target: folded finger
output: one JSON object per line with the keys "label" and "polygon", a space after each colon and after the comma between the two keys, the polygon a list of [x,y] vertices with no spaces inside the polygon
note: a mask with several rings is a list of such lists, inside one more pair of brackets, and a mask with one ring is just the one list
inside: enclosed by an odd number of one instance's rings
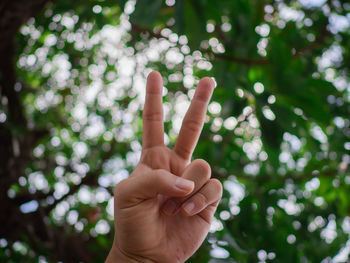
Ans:
{"label": "folded finger", "polygon": [[182,204],[181,209],[182,213],[187,216],[192,216],[197,214],[201,212],[207,208],[209,206],[215,203],[218,203],[222,195],[222,186],[220,182],[216,179],[212,179],[207,183],[195,194]]}
{"label": "folded finger", "polygon": [[[207,183],[210,178],[211,174],[211,170],[209,165],[205,160],[197,159],[190,164],[185,170],[182,176],[182,178],[186,179],[190,181],[194,182],[194,188],[192,192],[194,195],[200,188]],[[163,212],[168,215],[173,215],[177,213],[182,204],[189,196],[184,197],[171,198],[166,201],[162,207]]]}
{"label": "folded finger", "polygon": [[119,208],[125,208],[129,207],[134,206],[147,199],[156,198],[159,194],[174,197],[185,196],[189,194],[193,191],[194,185],[192,181],[184,179],[173,174],[167,171],[162,169],[157,169],[149,172],[143,176],[139,176],[131,177],[120,182],[115,188],[115,199],[116,203]]}

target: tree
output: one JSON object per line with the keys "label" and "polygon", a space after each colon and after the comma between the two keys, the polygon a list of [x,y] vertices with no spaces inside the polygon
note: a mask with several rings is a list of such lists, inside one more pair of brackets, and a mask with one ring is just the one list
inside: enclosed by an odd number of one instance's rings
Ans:
{"label": "tree", "polygon": [[164,75],[165,124],[166,139],[171,147],[176,138],[180,122],[199,78],[208,75],[215,77],[217,84],[204,129],[193,157],[206,159],[212,167],[213,176],[223,182],[225,191],[212,230],[205,243],[189,262],[321,262],[346,262],[348,254],[350,226],[349,207],[350,94],[349,75],[350,47],[349,4],[345,1],[260,1],[256,0],[216,1],[201,0],[133,1],[47,1],[43,0],[27,1],[18,0],[1,2],[0,80],[1,94],[0,122],[1,158],[0,193],[1,197],[0,260],[9,262],[75,261],[102,262],[112,242],[112,191],[116,183],[129,175],[140,155],[141,115],[146,74],[154,68]]}

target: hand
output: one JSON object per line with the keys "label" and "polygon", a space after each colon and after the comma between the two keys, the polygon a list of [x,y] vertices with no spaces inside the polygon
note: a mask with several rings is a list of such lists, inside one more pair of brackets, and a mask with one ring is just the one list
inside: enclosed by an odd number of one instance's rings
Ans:
{"label": "hand", "polygon": [[143,114],[143,143],[140,161],[128,179],[122,181],[115,187],[115,236],[113,246],[106,262],[162,262],[167,263],[184,262],[198,249],[208,233],[211,221],[222,194],[222,185],[217,179],[210,179],[211,170],[209,165],[203,160],[196,160],[190,163],[191,157],[201,132],[206,114],[207,106],[213,91],[215,84],[213,80],[207,77],[200,80],[196,91],[182,125],[175,147],[172,151],[164,145],[164,136],[162,98],[162,78],[158,72],[151,72],[147,79],[146,98]]}

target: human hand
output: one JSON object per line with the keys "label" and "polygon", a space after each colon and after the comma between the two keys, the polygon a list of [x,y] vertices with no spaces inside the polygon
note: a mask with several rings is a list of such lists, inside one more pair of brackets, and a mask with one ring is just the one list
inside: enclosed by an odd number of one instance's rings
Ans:
{"label": "human hand", "polygon": [[175,147],[172,151],[164,145],[164,136],[162,98],[162,78],[158,72],[151,72],[147,79],[146,98],[143,114],[143,143],[140,161],[128,179],[122,181],[115,187],[115,236],[113,246],[106,262],[153,262],[176,263],[186,261],[199,247],[208,233],[211,221],[222,194],[222,185],[217,179],[210,179],[210,166],[203,160],[196,160],[190,163],[191,157],[201,132],[206,114],[207,106],[213,91],[215,83],[212,79],[207,77],[200,80],[197,88],[183,122]]}

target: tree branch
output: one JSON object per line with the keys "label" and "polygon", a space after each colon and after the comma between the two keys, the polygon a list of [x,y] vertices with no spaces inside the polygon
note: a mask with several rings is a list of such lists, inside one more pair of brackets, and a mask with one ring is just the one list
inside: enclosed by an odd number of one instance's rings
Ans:
{"label": "tree branch", "polygon": [[[220,58],[225,59],[230,61],[248,65],[266,65],[270,62],[269,61],[265,59],[259,59],[245,58],[237,57],[225,54],[217,53],[215,53],[209,50],[200,49],[200,51],[209,55],[211,55],[217,58]],[[159,39],[165,39],[169,41],[170,41],[168,37],[164,36],[161,34],[148,29],[141,26],[133,23],[131,31],[135,33],[135,32],[140,33],[146,33],[150,35],[152,37]]]}
{"label": "tree branch", "polygon": [[317,48],[323,45],[326,39],[330,34],[330,32],[328,31],[326,26],[324,26],[320,34],[320,36],[316,41],[305,47],[299,50],[297,50],[293,57],[298,58],[296,57],[304,56],[310,53]]}

